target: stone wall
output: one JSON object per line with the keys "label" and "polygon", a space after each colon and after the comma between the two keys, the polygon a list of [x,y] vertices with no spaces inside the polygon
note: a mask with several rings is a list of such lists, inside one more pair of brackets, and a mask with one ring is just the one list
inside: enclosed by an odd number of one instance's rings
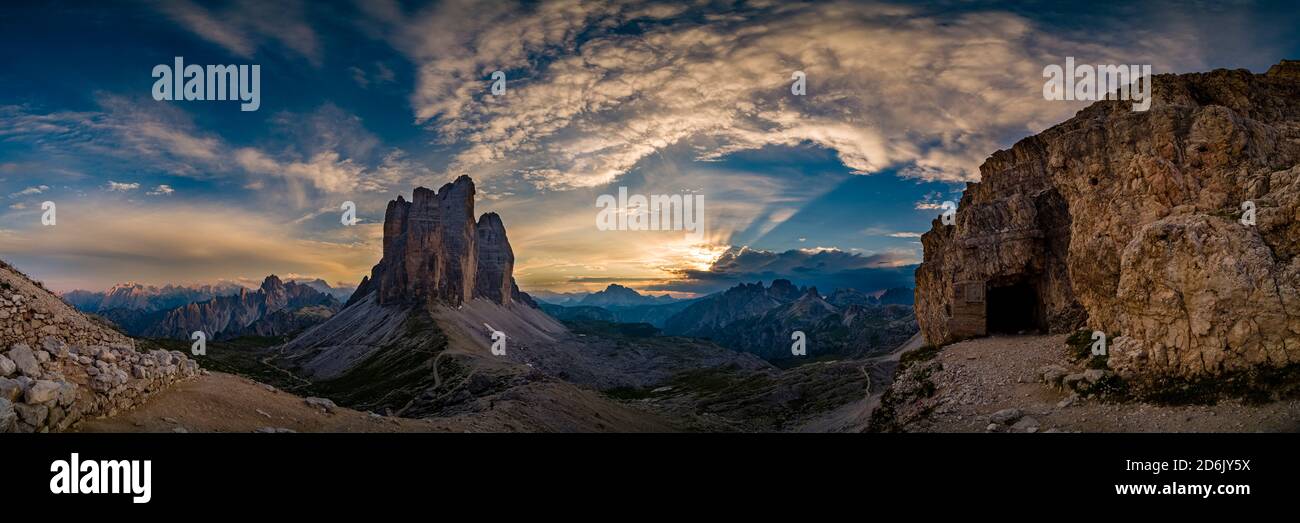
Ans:
{"label": "stone wall", "polygon": [[147,397],[179,380],[194,376],[199,372],[198,364],[180,352],[155,350],[145,353],[138,351],[133,340],[81,314],[54,295],[6,264],[0,261],[0,432],[41,432],[66,430],[84,418],[112,415],[137,405]]}

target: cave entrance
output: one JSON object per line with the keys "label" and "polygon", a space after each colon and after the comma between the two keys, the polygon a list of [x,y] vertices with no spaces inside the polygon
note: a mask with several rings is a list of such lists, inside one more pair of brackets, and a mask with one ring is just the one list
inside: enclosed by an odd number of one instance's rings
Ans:
{"label": "cave entrance", "polygon": [[1042,308],[1036,286],[1029,281],[1018,281],[1005,285],[990,285],[987,292],[986,313],[986,332],[991,333],[1012,334],[1042,330]]}

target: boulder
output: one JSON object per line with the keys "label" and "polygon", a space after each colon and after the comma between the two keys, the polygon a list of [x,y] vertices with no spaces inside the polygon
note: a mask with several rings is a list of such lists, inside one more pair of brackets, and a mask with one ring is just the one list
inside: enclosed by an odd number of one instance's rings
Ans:
{"label": "boulder", "polygon": [[24,387],[17,380],[6,378],[0,378],[0,397],[11,401],[15,401],[23,395]]}
{"label": "boulder", "polygon": [[990,422],[1003,425],[1012,423],[1021,418],[1023,414],[1019,409],[1013,408],[1006,409],[1000,410],[990,416]]}
{"label": "boulder", "polygon": [[24,401],[29,404],[43,404],[57,399],[61,388],[61,383],[48,380],[37,380],[32,386],[25,391]]}
{"label": "boulder", "polygon": [[14,405],[9,399],[0,396],[0,433],[10,432],[17,422],[17,414],[15,410]]}
{"label": "boulder", "polygon": [[1083,376],[1086,381],[1091,384],[1096,384],[1102,381],[1108,377],[1114,374],[1113,372],[1101,369],[1088,369],[1083,372]]}
{"label": "boulder", "polygon": [[1041,367],[1038,371],[1041,381],[1049,385],[1060,386],[1063,378],[1069,374],[1069,370],[1062,366],[1053,364]]}
{"label": "boulder", "polygon": [[1025,432],[1036,432],[1039,427],[1039,423],[1034,417],[1025,416],[1014,423],[1011,427],[1014,430]]}
{"label": "boulder", "polygon": [[1086,392],[1087,384],[1089,383],[1084,373],[1074,373],[1068,375],[1062,379],[1062,383],[1067,389],[1077,391]]}
{"label": "boulder", "polygon": [[37,429],[44,425],[48,415],[49,409],[43,405],[31,405],[23,403],[16,403],[13,407],[22,421]]}
{"label": "boulder", "polygon": [[304,398],[304,402],[311,407],[318,408],[328,413],[333,413],[337,406],[333,401],[325,398],[313,397]]}
{"label": "boulder", "polygon": [[20,373],[33,378],[40,377],[41,373],[39,362],[36,358],[35,354],[27,344],[20,343],[15,345],[8,351],[8,359],[12,360]]}

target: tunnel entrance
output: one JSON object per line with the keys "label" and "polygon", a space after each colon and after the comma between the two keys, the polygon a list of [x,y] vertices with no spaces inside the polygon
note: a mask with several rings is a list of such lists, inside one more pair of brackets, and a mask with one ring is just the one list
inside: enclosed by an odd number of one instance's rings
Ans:
{"label": "tunnel entrance", "polygon": [[996,286],[990,285],[987,293],[986,314],[986,331],[991,334],[995,333],[1010,334],[1039,331],[1043,328],[1042,315],[1042,308],[1036,286],[1031,282],[1019,281],[1008,285]]}

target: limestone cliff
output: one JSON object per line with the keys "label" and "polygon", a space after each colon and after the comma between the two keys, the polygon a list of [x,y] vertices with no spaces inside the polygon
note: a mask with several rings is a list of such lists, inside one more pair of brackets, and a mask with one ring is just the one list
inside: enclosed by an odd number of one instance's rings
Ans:
{"label": "limestone cliff", "polygon": [[916,312],[926,341],[938,345],[992,331],[1045,330],[1056,332],[1082,327],[1120,335],[1111,341],[1109,366],[1125,377],[1142,380],[1207,378],[1242,371],[1284,367],[1300,361],[1300,137],[1300,62],[1285,61],[1261,75],[1238,69],[1155,77],[1150,111],[1132,112],[1129,102],[1098,101],[1069,120],[994,154],[981,167],[981,182],[968,184],[951,227],[937,220],[923,237],[924,263],[917,269]]}
{"label": "limestone cliff", "polygon": [[382,258],[348,301],[349,306],[373,292],[379,305],[456,305],[480,297],[505,305],[515,301],[531,302],[518,291],[512,276],[514,259],[501,218],[494,213],[485,214],[477,222],[473,219],[475,187],[470,177],[462,176],[435,191],[422,187],[414,189],[410,203],[400,196],[389,203],[385,215]]}

